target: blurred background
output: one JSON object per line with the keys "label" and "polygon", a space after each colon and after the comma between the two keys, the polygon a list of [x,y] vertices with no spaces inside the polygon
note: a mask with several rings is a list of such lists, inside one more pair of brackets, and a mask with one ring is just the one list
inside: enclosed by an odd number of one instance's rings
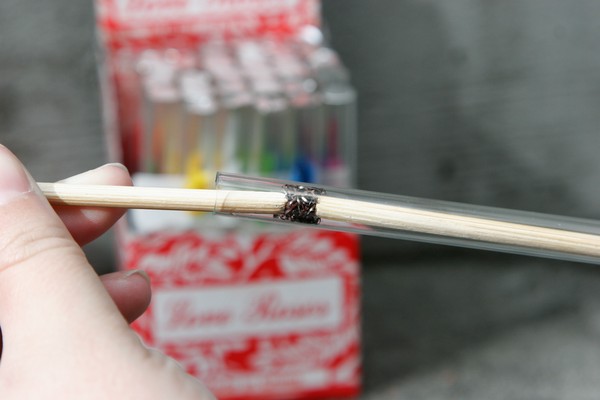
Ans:
{"label": "blurred background", "polygon": [[[498,3],[482,0],[389,0],[385,1],[323,0],[322,12],[327,36],[351,73],[359,98],[358,183],[361,189],[596,219],[600,218],[600,56],[600,3],[592,0],[506,0]],[[597,398],[600,389],[600,276],[595,266],[376,238],[363,239],[363,318],[365,395],[366,399],[423,398],[481,398],[580,399]],[[23,158],[34,177],[41,181],[57,180],[97,166],[106,160],[97,74],[97,56],[92,2],[5,0],[0,3],[0,141]],[[100,273],[114,268],[113,238],[108,235],[85,249]]]}

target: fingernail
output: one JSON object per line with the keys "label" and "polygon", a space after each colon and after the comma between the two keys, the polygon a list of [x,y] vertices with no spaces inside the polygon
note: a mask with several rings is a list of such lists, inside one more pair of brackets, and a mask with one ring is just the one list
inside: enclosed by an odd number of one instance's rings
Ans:
{"label": "fingernail", "polygon": [[127,168],[123,164],[117,163],[108,163],[94,169],[86,171],[81,173],[64,179],[59,182],[66,183],[87,183],[89,176],[94,176],[97,178],[94,180],[101,180],[102,175],[97,174],[108,167],[115,167],[123,170],[128,173]]}
{"label": "fingernail", "polygon": [[6,203],[16,198],[32,191],[32,182],[23,166],[13,153],[4,146],[0,144],[0,204]]}
{"label": "fingernail", "polygon": [[121,169],[127,172],[128,172],[128,168],[124,165],[120,163],[110,163],[106,164],[99,168],[108,167],[108,166],[112,167],[116,167]]}
{"label": "fingernail", "polygon": [[138,275],[145,279],[149,285],[151,284],[151,280],[149,276],[145,271],[141,270],[130,270],[132,271],[128,271],[125,276],[127,278]]}

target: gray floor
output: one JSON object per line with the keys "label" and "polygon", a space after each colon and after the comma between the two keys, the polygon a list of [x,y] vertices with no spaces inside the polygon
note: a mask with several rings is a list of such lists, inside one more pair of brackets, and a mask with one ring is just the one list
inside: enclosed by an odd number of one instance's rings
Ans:
{"label": "gray floor", "polygon": [[[366,189],[595,218],[600,218],[599,112],[600,64],[598,16],[600,3],[592,1],[531,0],[494,2],[482,0],[375,1],[325,0],[324,12],[333,43],[352,72],[360,98],[359,184]],[[476,251],[455,251],[445,247],[365,237],[363,311],[365,399],[518,399],[597,399],[600,395],[600,274],[593,266]],[[0,140],[20,155],[38,180],[55,180],[96,166],[105,160],[94,48],[93,11],[89,2],[9,0],[0,2]],[[110,234],[86,249],[93,264],[103,273],[115,266]]]}
{"label": "gray floor", "polygon": [[593,268],[519,257],[457,254],[443,258],[421,259],[405,262],[366,262],[364,278],[364,342],[366,399],[483,399],[597,399],[600,392],[598,376],[600,372],[600,301],[598,271]]}

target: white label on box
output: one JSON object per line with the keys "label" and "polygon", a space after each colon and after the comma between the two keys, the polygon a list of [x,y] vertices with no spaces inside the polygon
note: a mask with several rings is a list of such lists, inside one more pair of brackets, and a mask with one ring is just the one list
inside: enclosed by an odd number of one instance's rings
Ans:
{"label": "white label on box", "polygon": [[184,341],[195,341],[208,338],[217,339],[221,337],[236,335],[249,336],[264,334],[284,334],[336,328],[341,324],[343,316],[343,294],[342,281],[337,277],[330,277],[295,281],[279,281],[266,283],[246,284],[237,286],[170,289],[159,289],[153,295],[154,332],[157,342]]}
{"label": "white label on box", "polygon": [[205,15],[211,17],[218,17],[231,15],[233,12],[242,14],[247,13],[278,13],[293,8],[300,0],[186,0],[117,0],[116,3],[119,16],[126,16],[128,20],[141,19],[147,20],[156,19],[162,20],[166,19],[196,17]]}

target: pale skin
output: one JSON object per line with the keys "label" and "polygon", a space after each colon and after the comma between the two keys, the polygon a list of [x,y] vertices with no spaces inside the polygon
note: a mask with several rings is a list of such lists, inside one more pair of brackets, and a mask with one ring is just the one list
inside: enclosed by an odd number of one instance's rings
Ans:
{"label": "pale skin", "polygon": [[[60,207],[53,209],[39,192],[35,184],[16,157],[0,144],[0,326],[2,333],[0,367],[0,396],[1,400],[26,399],[214,399],[201,382],[186,373],[171,359],[144,346],[128,325],[146,309],[150,300],[150,284],[143,272],[128,273],[120,272],[99,277],[87,261],[80,246],[93,240],[107,230],[122,215],[122,211],[115,209]],[[120,165],[107,165],[68,179],[72,183],[123,185],[132,184],[128,172]]]}

